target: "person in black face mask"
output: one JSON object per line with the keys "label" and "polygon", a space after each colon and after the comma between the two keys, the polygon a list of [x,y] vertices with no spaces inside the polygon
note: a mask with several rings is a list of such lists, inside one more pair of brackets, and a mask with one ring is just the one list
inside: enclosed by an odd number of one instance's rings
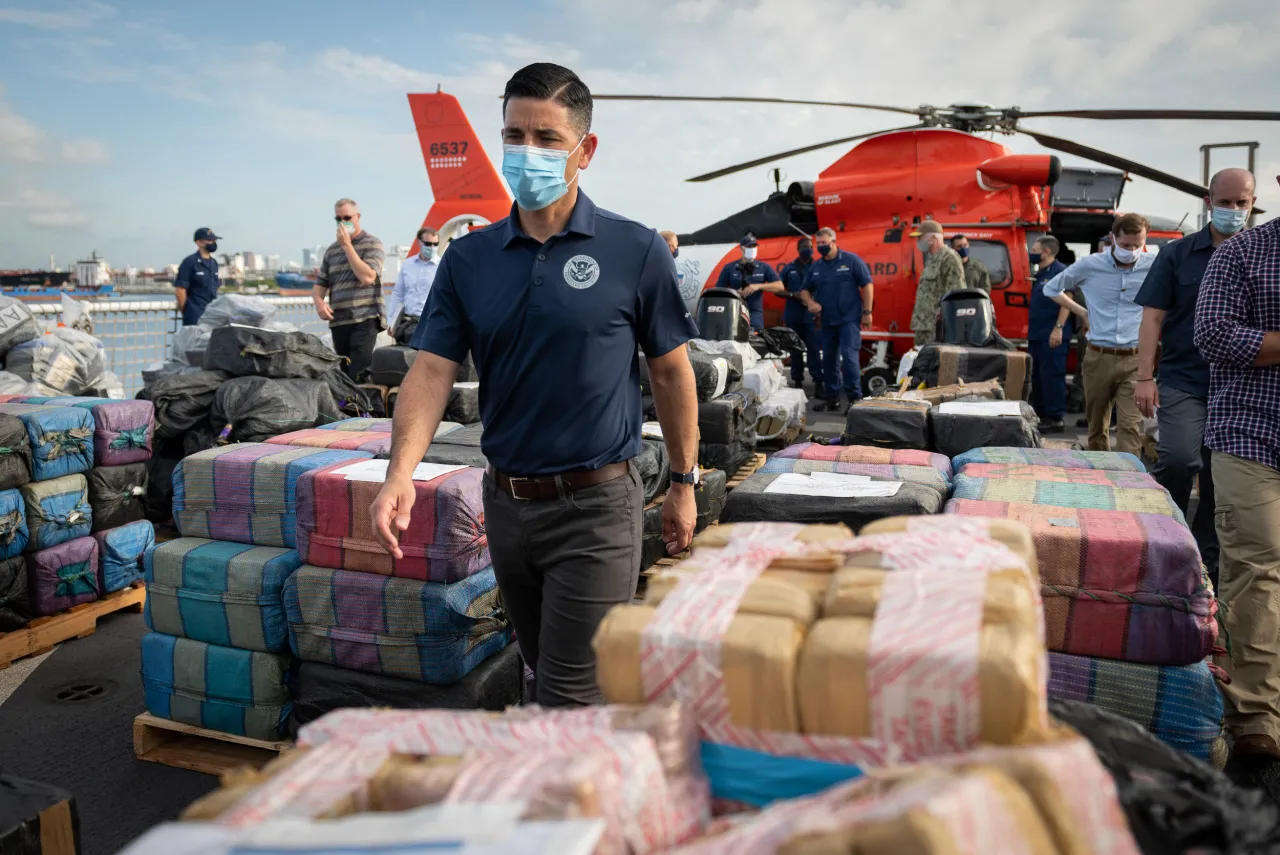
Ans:
{"label": "person in black face mask", "polygon": [[815,234],[818,258],[808,270],[799,295],[808,312],[821,317],[822,331],[824,398],[814,409],[821,411],[841,411],[839,396],[842,388],[850,405],[862,396],[859,357],[862,330],[872,327],[874,288],[869,269],[857,255],[838,249],[836,231],[826,226]]}
{"label": "person in black face mask", "polygon": [[964,235],[956,235],[952,240],[952,247],[961,259],[965,276],[966,288],[981,290],[989,295],[991,288],[991,280],[988,268],[979,260],[970,256],[970,248],[969,239]]}
{"label": "person in black face mask", "polygon": [[184,326],[196,325],[210,302],[216,297],[220,285],[218,264],[212,255],[216,250],[218,237],[211,228],[203,227],[195,231],[193,239],[198,250],[182,260],[174,284],[177,307],[182,314]]}
{"label": "person in black face mask", "polygon": [[757,241],[754,235],[749,233],[740,240],[741,257],[738,263],[724,266],[719,275],[716,287],[737,290],[745,300],[750,317],[750,323],[753,330],[759,331],[763,329],[763,292],[782,294],[785,290],[775,269],[770,264],[756,261]]}
{"label": "person in black face mask", "polygon": [[664,239],[670,251],[673,258],[678,258],[679,252],[678,239],[675,232],[667,230],[659,231],[659,236]]}
{"label": "person in black face mask", "polygon": [[805,277],[813,260],[813,241],[806,236],[797,242],[797,258],[782,269],[780,276],[786,290],[787,302],[784,309],[783,323],[798,334],[805,345],[805,350],[793,352],[791,363],[791,384],[793,388],[802,388],[804,377],[806,350],[808,355],[809,372],[815,384],[815,396],[819,398],[825,397],[819,335],[814,318],[798,295],[803,287]]}

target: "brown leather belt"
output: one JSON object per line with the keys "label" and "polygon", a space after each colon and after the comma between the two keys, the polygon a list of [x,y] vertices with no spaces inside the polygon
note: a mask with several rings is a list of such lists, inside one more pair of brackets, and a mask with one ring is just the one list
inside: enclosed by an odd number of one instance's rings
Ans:
{"label": "brown leather belt", "polygon": [[1088,349],[1108,355],[1123,356],[1131,356],[1138,354],[1138,348],[1117,348],[1095,345],[1091,343],[1087,345]]}
{"label": "brown leather belt", "polygon": [[507,475],[490,467],[489,473],[495,484],[514,499],[525,501],[547,501],[559,498],[562,492],[567,493],[599,485],[622,477],[628,473],[629,463],[612,463],[596,470],[575,470],[552,475],[526,478]]}

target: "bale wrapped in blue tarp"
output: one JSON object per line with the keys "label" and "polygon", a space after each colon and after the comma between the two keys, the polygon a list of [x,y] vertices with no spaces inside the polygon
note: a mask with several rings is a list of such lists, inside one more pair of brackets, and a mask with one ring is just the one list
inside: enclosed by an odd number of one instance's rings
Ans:
{"label": "bale wrapped in blue tarp", "polygon": [[47,481],[33,482],[19,489],[24,499],[26,522],[30,536],[28,550],[42,550],[90,534],[92,526],[92,510],[88,500],[87,481],[83,475],[75,474]]}
{"label": "bale wrapped in blue tarp", "polygon": [[94,466],[94,444],[95,424],[91,411],[82,408],[28,404],[0,403],[0,413],[12,415],[23,421],[32,454],[32,479],[42,481],[87,471]]}
{"label": "bale wrapped in blue tarp", "polygon": [[153,524],[145,519],[95,533],[94,537],[98,544],[100,586],[103,593],[108,593],[126,588],[143,577],[143,557],[146,551],[155,544],[155,534]]}

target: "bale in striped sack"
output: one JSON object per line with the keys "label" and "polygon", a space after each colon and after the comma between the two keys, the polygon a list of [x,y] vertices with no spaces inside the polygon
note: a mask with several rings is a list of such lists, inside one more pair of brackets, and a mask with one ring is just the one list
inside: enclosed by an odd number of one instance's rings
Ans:
{"label": "bale in striped sack", "polygon": [[1134,721],[1171,746],[1206,761],[1211,758],[1213,744],[1222,734],[1223,701],[1209,664],[1203,661],[1191,665],[1163,666],[1133,663],[1050,652],[1048,694],[1050,698],[1089,703]]}
{"label": "bale in striped sack", "polygon": [[[391,418],[351,418],[315,427],[317,430],[362,432],[391,433],[393,421]],[[438,425],[434,435],[438,438],[463,426],[458,423],[447,421],[441,421]]]}
{"label": "bale in striped sack", "polygon": [[1169,516],[988,501],[954,499],[946,506],[946,513],[978,518],[1005,518],[1019,520],[1031,529],[1036,547],[1046,621],[1046,643],[1050,650],[1153,664],[1189,664],[1205,659],[1217,641],[1217,602],[1204,573],[1195,539],[1187,528]]}
{"label": "bale in striped sack", "polygon": [[932,487],[945,497],[950,492],[950,482],[938,469],[931,466],[847,463],[796,458],[783,458],[776,454],[769,457],[759,471],[763,473],[787,473],[808,474],[816,472],[867,476],[873,480],[914,482]]}
{"label": "bale in striped sack", "polygon": [[98,545],[100,590],[105,593],[121,590],[142,579],[144,575],[143,556],[155,543],[155,534],[153,524],[145,519],[103,531],[96,532],[93,536]]}
{"label": "bale in striped sack", "polygon": [[19,487],[31,481],[32,457],[26,425],[17,416],[0,413],[0,490],[7,490]]}
{"label": "bale in striped sack", "polygon": [[173,475],[173,516],[180,533],[189,536],[268,546],[294,547],[296,528],[296,482],[305,471],[372,458],[368,452],[281,446],[262,443],[242,443],[204,451],[185,458],[175,467]]}
{"label": "bale in striped sack", "polygon": [[145,704],[148,711],[161,718],[241,736],[271,741],[279,740],[285,733],[292,704],[290,688],[293,678],[294,663],[288,654],[277,654],[230,648],[150,631],[141,641],[142,678]]}
{"label": "bale in striped sack", "polygon": [[[755,522],[842,523],[856,530],[871,522],[887,517],[939,513],[943,507],[944,495],[932,487],[917,483],[898,481],[882,482],[884,489],[894,491],[887,495],[842,496],[818,495],[778,491],[779,487],[769,488],[779,479],[794,477],[786,473],[755,473],[728,494],[722,516],[722,522]],[[868,489],[879,485],[867,484]]]}
{"label": "bale in striped sack", "polygon": [[341,465],[304,473],[297,481],[297,549],[303,561],[313,565],[435,582],[457,582],[490,566],[488,542],[485,532],[482,487],[483,471],[476,468],[457,470],[426,481],[413,480],[416,498],[407,529],[400,536],[403,558],[395,558],[377,541],[368,510],[383,486],[382,482],[347,480]]}
{"label": "bale in striped sack", "polygon": [[27,557],[28,573],[28,589],[32,613],[41,616],[56,614],[79,604],[96,600],[100,597],[97,542],[91,537],[81,537],[32,553]]}
{"label": "bale in striped sack", "polygon": [[96,467],[87,473],[88,495],[93,514],[93,531],[103,531],[146,519],[147,513],[146,505],[149,471],[148,462],[115,466]]}
{"label": "bale in striped sack", "polygon": [[491,568],[451,585],[305,566],[286,580],[283,599],[289,626],[290,646],[299,659],[366,672],[437,684],[454,684],[511,642],[512,633],[499,605],[495,575]]}
{"label": "bale in striped sack", "polygon": [[992,463],[1048,466],[1071,469],[1090,469],[1120,471],[1146,472],[1146,468],[1138,457],[1128,453],[1118,452],[1012,447],[984,447],[971,450],[955,457],[953,463],[957,472],[967,465],[977,463]]}
{"label": "bale in striped sack", "polygon": [[22,555],[0,559],[0,633],[9,632],[19,629],[26,625],[32,618],[28,593],[27,580],[28,574],[26,560]]}
{"label": "bale in striped sack", "polygon": [[234,648],[282,653],[288,649],[288,629],[282,602],[284,581],[303,564],[296,551],[277,547],[265,547],[185,537],[153,546],[142,559],[149,593],[143,614],[149,628],[158,632]]}
{"label": "bale in striped sack", "polygon": [[95,462],[101,466],[113,466],[146,461],[152,457],[155,418],[154,405],[148,400],[114,400],[107,398],[77,397],[56,397],[38,400],[38,403],[49,406],[71,406],[89,410],[93,414]]}
{"label": "bale in striped sack", "polygon": [[37,482],[88,471],[94,464],[94,422],[92,413],[84,409],[72,407],[53,407],[29,404],[0,404],[0,412],[16,416],[24,423],[32,453],[32,476]]}
{"label": "bale in striped sack", "polygon": [[1083,484],[1140,489],[1164,489],[1161,485],[1148,473],[1125,470],[1084,470],[1042,465],[987,463],[971,463],[965,465],[960,474],[970,477],[1024,481]]}
{"label": "bale in striped sack", "polygon": [[889,449],[866,446],[822,445],[815,443],[797,443],[779,451],[773,456],[784,459],[799,459],[862,464],[887,464],[894,465],[931,466],[938,470],[949,481],[952,476],[952,463],[946,456],[926,451],[911,449]]}
{"label": "bale in striped sack", "polygon": [[953,498],[1051,506],[1167,515],[1185,526],[1185,517],[1167,491],[1141,488],[1107,486],[1103,485],[1024,480],[992,479],[959,474],[953,480]]}
{"label": "bale in striped sack", "polygon": [[306,429],[287,433],[265,440],[269,444],[365,451],[375,455],[389,457],[392,439],[390,432],[367,432]]}
{"label": "bale in striped sack", "polygon": [[0,559],[7,559],[20,555],[27,547],[30,537],[30,533],[26,522],[25,501],[19,489],[0,490]]}
{"label": "bale in striped sack", "polygon": [[28,549],[40,550],[89,535],[92,529],[92,510],[89,503],[85,476],[76,474],[46,481],[32,482],[19,489],[24,500],[26,522],[30,537]]}

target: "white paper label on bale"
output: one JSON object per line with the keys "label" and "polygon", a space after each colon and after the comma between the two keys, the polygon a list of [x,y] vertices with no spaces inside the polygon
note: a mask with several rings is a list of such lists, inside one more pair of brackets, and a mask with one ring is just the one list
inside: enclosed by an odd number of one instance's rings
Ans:
{"label": "white paper label on bale", "polygon": [[[837,498],[856,498],[891,497],[896,495],[903,482],[889,481],[884,482],[831,480],[794,473],[783,473],[763,490],[767,493]],[[820,475],[831,475],[837,473],[813,473]]]}
{"label": "white paper label on bale", "polygon": [[713,364],[717,372],[717,382],[714,393],[712,397],[717,398],[724,394],[727,384],[729,369],[729,364],[727,360],[723,358],[714,358]]}
{"label": "white paper label on bale", "polygon": [[454,388],[465,389],[478,389],[479,385],[479,381],[472,381],[468,382],[458,382],[454,383]]}
{"label": "white paper label on bale", "polygon": [[867,475],[846,474],[842,473],[816,471],[807,474],[810,479],[828,481],[832,483],[842,483],[846,484],[861,483],[869,483],[872,481],[871,476]]}
{"label": "white paper label on bale", "polygon": [[947,415],[1005,416],[1020,416],[1022,412],[1019,401],[984,401],[980,402],[948,402],[940,404],[938,408],[939,413]]}
{"label": "white paper label on bale", "polygon": [[[334,471],[345,476],[345,480],[380,483],[385,482],[390,460],[363,460]],[[411,476],[414,481],[428,481],[469,467],[463,465],[457,465],[430,463],[420,463],[415,468]]]}
{"label": "white paper label on bale", "polygon": [[660,440],[664,438],[660,424],[657,422],[645,422],[642,426],[642,438]]}

